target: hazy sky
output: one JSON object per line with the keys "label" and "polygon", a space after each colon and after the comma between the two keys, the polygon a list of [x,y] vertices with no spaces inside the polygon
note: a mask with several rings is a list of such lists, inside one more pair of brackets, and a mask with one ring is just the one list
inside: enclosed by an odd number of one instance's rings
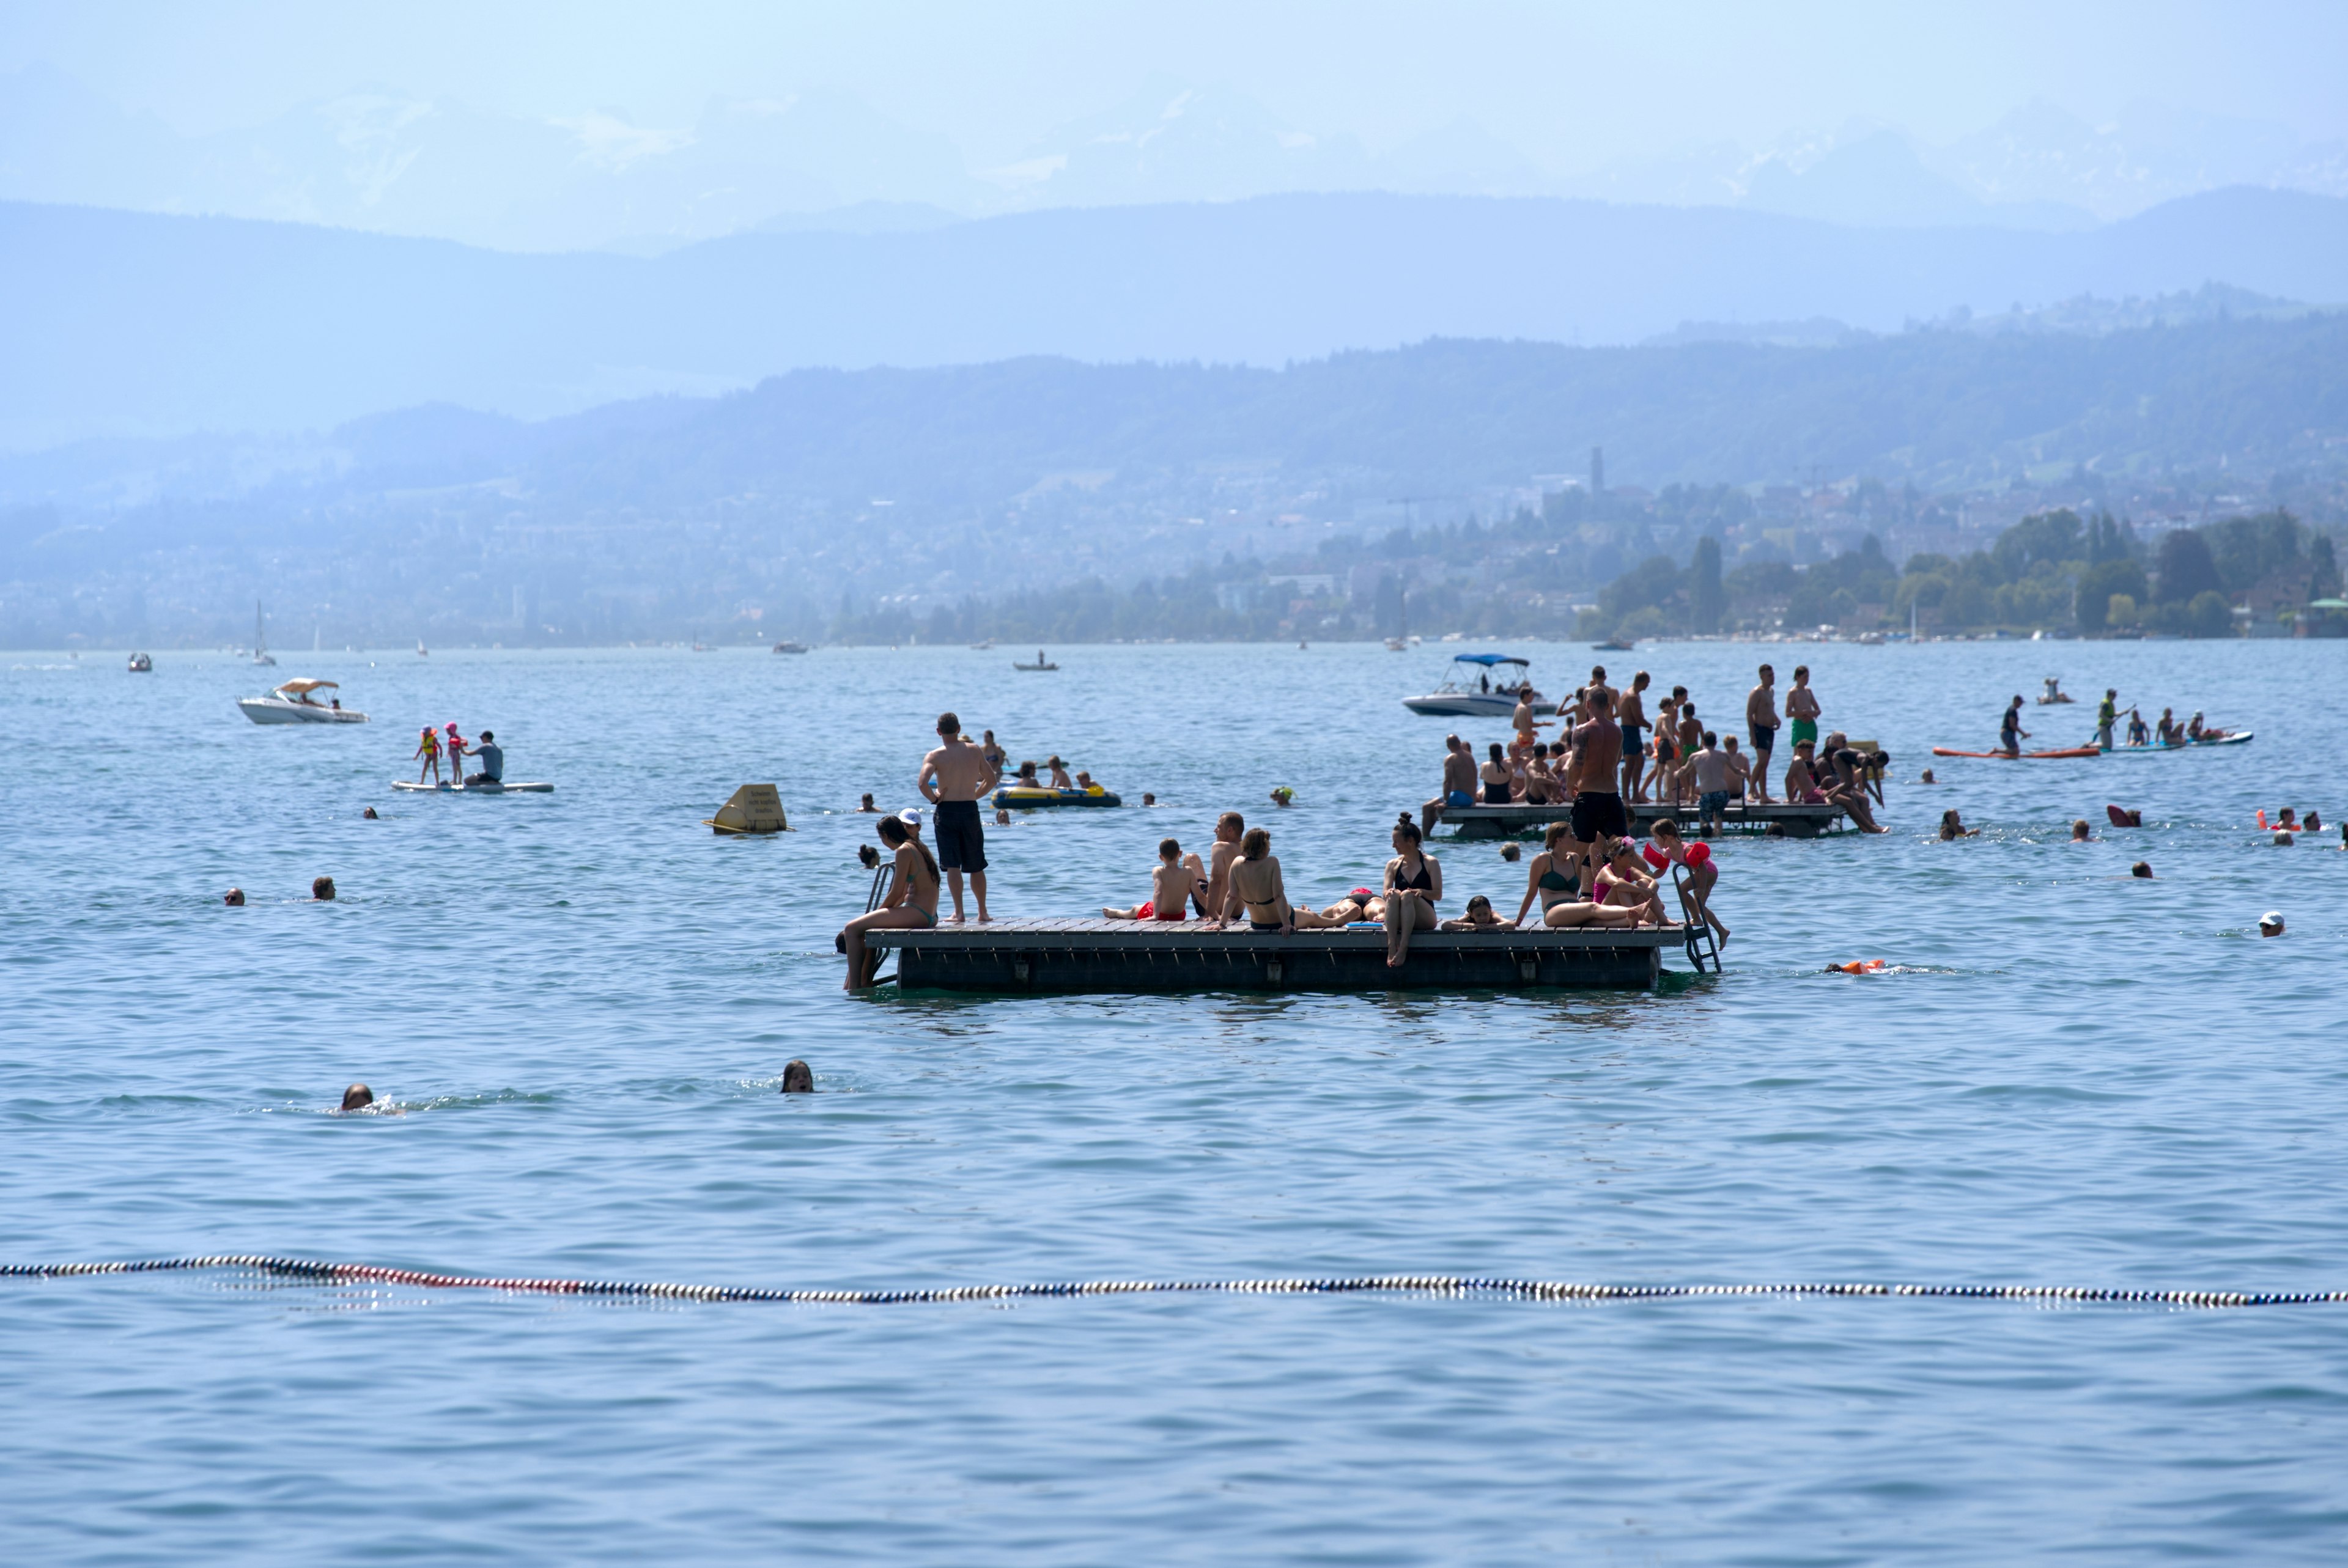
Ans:
{"label": "hazy sky", "polygon": [[1832,127],[1855,115],[1882,118],[1934,140],[1977,129],[2033,97],[2102,120],[2135,98],[2286,123],[2309,140],[2348,137],[2348,4],[1981,0],[1934,5],[1816,0],[1815,4],[1406,4],[1181,0],[1181,4],[1032,3],[628,4],[421,0],[367,7],[297,0],[87,0],[44,5],[0,7],[0,71],[45,62],[190,134],[260,122],[300,103],[374,84],[540,118],[618,108],[642,126],[690,125],[710,97],[744,98],[819,87],[850,90],[906,124],[950,133],[976,162],[1012,156],[1052,126],[1122,101],[1152,72],[1238,87],[1311,131],[1354,133],[1375,149],[1466,115],[1563,169],[1722,139],[1756,145],[1796,127]]}

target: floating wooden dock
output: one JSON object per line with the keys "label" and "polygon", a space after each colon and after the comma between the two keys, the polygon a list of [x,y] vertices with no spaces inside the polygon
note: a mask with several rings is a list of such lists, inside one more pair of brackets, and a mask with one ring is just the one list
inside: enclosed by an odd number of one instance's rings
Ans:
{"label": "floating wooden dock", "polygon": [[1385,935],[1382,927],[1360,927],[1277,934],[1233,927],[1218,931],[1202,921],[1159,922],[1072,918],[1014,920],[929,929],[877,929],[866,934],[869,944],[897,954],[899,984],[907,989],[1001,993],[1113,993],[1214,991],[1381,991],[1394,989],[1653,989],[1664,948],[1686,948],[1685,927],[1415,933],[1405,966],[1391,970],[1385,962]]}
{"label": "floating wooden dock", "polygon": [[[1788,838],[1813,838],[1848,826],[1843,807],[1835,804],[1749,804],[1729,805],[1720,814],[1721,830],[1726,834],[1768,834],[1775,824]],[[1570,818],[1570,805],[1514,804],[1506,805],[1445,806],[1437,815],[1437,825],[1451,824],[1461,839],[1498,838],[1543,833],[1550,823]],[[1634,832],[1643,836],[1655,821],[1667,817],[1676,820],[1685,836],[1694,837],[1702,815],[1694,805],[1673,806],[1649,803],[1624,803]]]}

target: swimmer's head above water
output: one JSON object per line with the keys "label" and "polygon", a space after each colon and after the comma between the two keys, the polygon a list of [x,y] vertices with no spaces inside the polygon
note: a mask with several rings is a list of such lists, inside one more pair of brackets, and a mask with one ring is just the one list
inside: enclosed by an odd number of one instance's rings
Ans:
{"label": "swimmer's head above water", "polygon": [[340,1108],[344,1112],[366,1109],[374,1103],[376,1098],[368,1085],[362,1082],[350,1085],[345,1091],[342,1098]]}

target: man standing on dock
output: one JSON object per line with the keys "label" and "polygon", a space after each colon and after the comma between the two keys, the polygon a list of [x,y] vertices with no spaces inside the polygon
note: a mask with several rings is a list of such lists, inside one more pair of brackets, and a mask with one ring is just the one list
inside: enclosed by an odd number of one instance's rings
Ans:
{"label": "man standing on dock", "polygon": [[980,923],[989,923],[983,827],[978,804],[999,783],[1000,768],[989,762],[983,749],[963,739],[955,712],[941,713],[935,727],[942,744],[925,756],[916,782],[918,791],[934,805],[937,856],[953,903],[953,925],[963,923],[963,876],[969,872]]}
{"label": "man standing on dock", "polygon": [[1761,804],[1770,804],[1767,787],[1769,763],[1779,722],[1774,689],[1774,667],[1766,663],[1758,668],[1758,682],[1747,696],[1747,724],[1753,752],[1749,775],[1758,783]]}
{"label": "man standing on dock", "polygon": [[1612,717],[1612,692],[1600,683],[1585,693],[1585,709],[1591,717],[1572,732],[1572,768],[1581,784],[1573,797],[1570,815],[1575,839],[1585,844],[1596,843],[1601,834],[1625,838],[1630,830],[1618,784],[1618,771],[1622,758],[1622,734]]}

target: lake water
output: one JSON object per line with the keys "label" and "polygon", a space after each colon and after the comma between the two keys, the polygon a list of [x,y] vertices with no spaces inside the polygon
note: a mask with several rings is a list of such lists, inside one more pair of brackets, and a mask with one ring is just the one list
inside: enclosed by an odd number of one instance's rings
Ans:
{"label": "lake water", "polygon": [[[1025,758],[1059,753],[1154,809],[1045,815],[989,834],[998,913],[1061,914],[1140,898],[1161,835],[1203,844],[1220,807],[1269,820],[1292,887],[1323,897],[1376,875],[1394,814],[1433,793],[1444,728],[1396,702],[1438,677],[1439,648],[1060,648],[1058,674],[1014,674],[1010,650],[290,654],[277,671],[180,652],[132,677],[117,656],[0,655],[0,834],[12,886],[0,922],[0,1263],[262,1252],[465,1272],[819,1287],[1444,1272],[1631,1283],[1812,1279],[2284,1288],[2348,1286],[2348,1010],[2338,981],[2348,874],[2336,830],[2274,848],[2252,820],[2286,804],[2348,820],[2339,768],[2348,642],[1647,648],[1607,661],[1690,686],[1708,720],[1735,715],[1757,657],[1813,663],[1828,720],[1896,754],[1888,837],[1724,845],[1726,974],[1648,994],[958,999],[842,995],[831,935],[866,896],[857,794],[905,804],[934,713],[950,705]],[[2337,1563],[2348,1547],[2348,1307],[2174,1311],[1837,1298],[1559,1307],[1498,1298],[1147,1297],[902,1307],[615,1305],[473,1292],[294,1286],[223,1275],[0,1282],[0,1556],[13,1563],[776,1562],[1813,1563],[2206,1559]],[[2003,699],[2056,672],[2084,699],[2102,690],[2259,731],[2247,748],[2071,763],[1925,762],[1930,744],[1989,745]],[[552,795],[459,800],[394,794],[422,723],[497,730],[513,778],[554,781]],[[302,672],[334,678],[367,727],[257,728],[232,700]],[[773,780],[798,832],[730,842],[699,825],[738,783]],[[1523,874],[1486,844],[1442,850],[1447,886],[1513,907]],[[2085,738],[2086,705],[2029,712],[2040,743]],[[1573,647],[1523,647],[1554,691],[1593,657]],[[406,1114],[325,1115],[355,1079]],[[1931,836],[1945,805],[1987,831],[1958,845]],[[819,1094],[777,1094],[790,1057],[814,1065]],[[2143,808],[2142,831],[2106,831],[2106,801]],[[1853,979],[1821,967],[1877,957],[1893,972]]]}

